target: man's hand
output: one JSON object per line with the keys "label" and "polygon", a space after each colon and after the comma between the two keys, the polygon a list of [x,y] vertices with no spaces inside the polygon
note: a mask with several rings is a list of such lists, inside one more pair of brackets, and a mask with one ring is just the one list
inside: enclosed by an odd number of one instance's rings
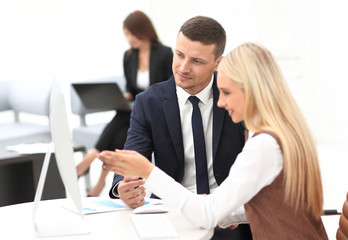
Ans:
{"label": "man's hand", "polygon": [[137,177],[125,177],[123,181],[120,181],[117,188],[120,199],[126,203],[129,207],[136,208],[140,206],[144,205],[145,201],[144,200],[146,194],[145,189],[142,185],[144,185],[145,181],[143,180],[139,180],[139,178]]}

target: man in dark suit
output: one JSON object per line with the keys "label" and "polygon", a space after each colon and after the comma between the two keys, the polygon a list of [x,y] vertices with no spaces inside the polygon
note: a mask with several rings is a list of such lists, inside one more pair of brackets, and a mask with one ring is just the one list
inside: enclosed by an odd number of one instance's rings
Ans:
{"label": "man in dark suit", "polygon": [[[146,91],[137,95],[132,113],[125,149],[134,150],[142,154],[151,161],[153,152],[155,164],[173,178],[191,191],[196,192],[196,181],[195,152],[191,121],[191,117],[193,108],[189,100],[189,96],[196,96],[199,100],[199,107],[203,124],[209,188],[208,193],[213,191],[227,177],[231,167],[244,145],[244,128],[242,124],[234,124],[225,110],[217,107],[219,95],[216,84],[216,70],[224,50],[226,41],[225,31],[219,23],[211,18],[198,16],[186,21],[181,28],[178,35],[173,61],[173,76],[167,81],[153,85]],[[137,178],[125,178],[115,174],[110,196],[114,198],[119,197],[130,206],[134,208],[144,204],[145,190]],[[233,230],[228,229],[216,230],[212,239],[251,239],[251,234],[248,225],[242,225]]]}

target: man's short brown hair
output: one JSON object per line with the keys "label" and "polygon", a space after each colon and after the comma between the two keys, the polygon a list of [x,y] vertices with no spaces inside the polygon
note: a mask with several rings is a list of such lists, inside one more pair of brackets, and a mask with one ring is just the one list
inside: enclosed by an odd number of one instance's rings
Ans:
{"label": "man's short brown hair", "polygon": [[215,20],[211,18],[203,16],[196,16],[184,22],[184,23],[181,27],[179,32],[182,32],[184,36],[188,38],[192,41],[198,41],[205,45],[215,44],[215,50],[214,54],[216,59],[223,55],[226,43],[226,34],[224,28]]}

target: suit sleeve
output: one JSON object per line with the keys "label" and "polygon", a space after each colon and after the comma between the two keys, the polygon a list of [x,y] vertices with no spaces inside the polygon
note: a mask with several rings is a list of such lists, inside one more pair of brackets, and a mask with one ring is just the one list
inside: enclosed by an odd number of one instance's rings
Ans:
{"label": "suit sleeve", "polygon": [[148,121],[146,108],[143,103],[143,93],[137,95],[131,115],[130,126],[127,136],[127,139],[125,145],[125,149],[137,151],[143,155],[151,161],[151,155],[153,151],[153,146],[151,128]]}
{"label": "suit sleeve", "polygon": [[[151,161],[153,149],[152,137],[151,132],[146,119],[146,112],[143,106],[141,94],[137,94],[131,116],[130,127],[128,131],[127,138],[124,149],[133,150],[139,152]],[[109,193],[110,198],[116,198],[112,191],[115,186],[119,182],[123,180],[123,176],[114,173],[113,183]]]}

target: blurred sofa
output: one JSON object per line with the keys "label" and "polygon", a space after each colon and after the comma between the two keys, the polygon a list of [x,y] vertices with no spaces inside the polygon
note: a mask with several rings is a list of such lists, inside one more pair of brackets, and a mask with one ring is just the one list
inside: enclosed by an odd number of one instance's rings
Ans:
{"label": "blurred sofa", "polygon": [[[0,141],[5,141],[8,139],[21,138],[39,134],[48,134],[50,133],[48,117],[49,119],[49,101],[51,82],[42,82],[38,83],[10,81],[0,81],[0,112],[9,111],[13,116],[13,121],[3,122],[0,123]],[[45,119],[42,124],[28,121],[24,121],[20,118],[22,113],[26,113],[43,117]]]}

